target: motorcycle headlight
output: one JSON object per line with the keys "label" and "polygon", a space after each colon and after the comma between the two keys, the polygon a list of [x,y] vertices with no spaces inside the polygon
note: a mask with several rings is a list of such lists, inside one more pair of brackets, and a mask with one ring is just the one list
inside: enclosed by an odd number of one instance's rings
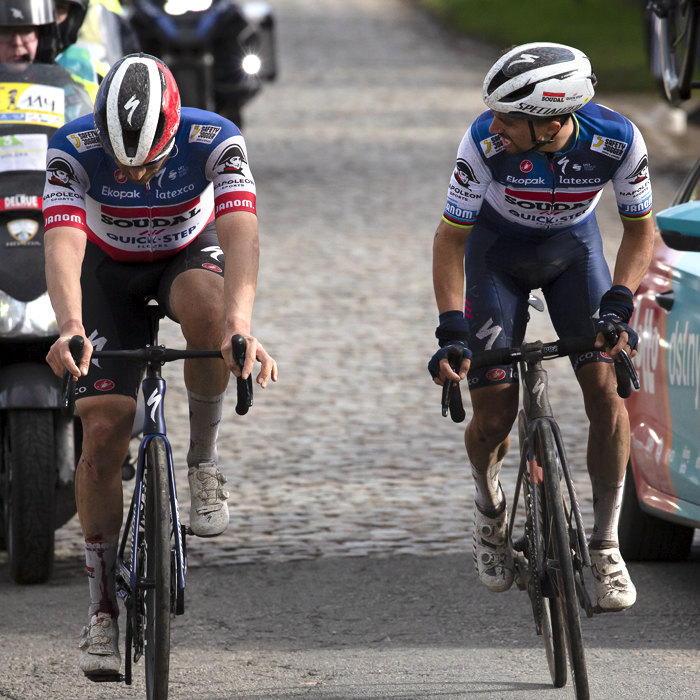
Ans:
{"label": "motorcycle headlight", "polygon": [[29,302],[18,301],[0,289],[0,337],[12,338],[17,337],[48,337],[58,334],[57,322],[49,299],[48,292]]}
{"label": "motorcycle headlight", "polygon": [[261,65],[261,61],[258,55],[250,54],[245,56],[242,62],[242,67],[245,72],[250,75],[255,75],[260,71]]}
{"label": "motorcycle headlight", "polygon": [[167,0],[163,8],[166,13],[172,15],[182,15],[189,11],[198,12],[202,12],[208,10],[211,6],[214,0]]}

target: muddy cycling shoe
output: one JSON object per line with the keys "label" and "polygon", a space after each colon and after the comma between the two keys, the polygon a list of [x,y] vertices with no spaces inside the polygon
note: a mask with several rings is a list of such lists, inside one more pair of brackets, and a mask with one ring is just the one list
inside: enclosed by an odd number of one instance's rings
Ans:
{"label": "muddy cycling shoe", "polygon": [[197,467],[189,468],[188,477],[191,494],[190,528],[195,535],[202,537],[214,537],[224,532],[229,522],[229,511],[227,503],[229,492],[222,488],[226,480],[214,463],[202,463]]}
{"label": "muddy cycling shoe", "polygon": [[605,611],[619,611],[627,609],[636,602],[636,589],[630,578],[627,568],[618,548],[607,548],[602,550],[590,549],[591,568],[595,581],[597,599],[599,607]]}
{"label": "muddy cycling shoe", "polygon": [[83,629],[80,645],[79,666],[86,676],[105,676],[119,673],[121,660],[118,643],[119,635],[117,619],[106,613],[98,613],[93,615],[88,626]]}
{"label": "muddy cycling shoe", "polygon": [[473,554],[475,566],[481,583],[489,590],[493,592],[504,592],[510,588],[514,579],[514,565],[507,538],[507,511],[504,500],[502,512],[494,518],[484,515],[475,503],[474,510],[473,541]]}

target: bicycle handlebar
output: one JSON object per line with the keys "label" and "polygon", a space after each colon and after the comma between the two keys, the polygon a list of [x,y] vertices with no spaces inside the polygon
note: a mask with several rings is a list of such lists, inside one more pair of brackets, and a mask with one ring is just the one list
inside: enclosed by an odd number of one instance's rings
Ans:
{"label": "bicycle handlebar", "polygon": [[[600,351],[595,346],[595,337],[575,337],[542,344],[541,356],[543,360],[586,352]],[[470,369],[476,369],[497,365],[508,365],[522,360],[524,356],[522,348],[500,348],[474,353],[471,360]],[[619,396],[625,400],[631,395],[631,384],[638,391],[640,387],[637,373],[627,352],[623,350],[619,355],[622,361],[614,363],[618,385],[617,390]],[[466,415],[463,406],[459,384],[447,379],[443,384],[442,401],[442,414],[445,418],[449,412],[453,422],[462,422]],[[446,357],[453,371],[458,372],[463,358],[463,348],[459,346],[449,346],[446,351]]]}
{"label": "bicycle handlebar", "polygon": [[[143,362],[157,362],[164,363],[182,359],[223,358],[221,351],[207,350],[181,350],[169,349],[162,346],[151,346],[134,350],[94,351],[92,355],[94,359],[106,358],[136,360]],[[236,412],[240,415],[245,415],[253,403],[253,391],[252,374],[247,379],[237,378],[237,399]],[[63,415],[68,416],[73,415],[75,399],[75,393],[72,389],[71,375],[66,369],[63,376],[60,408]],[[232,356],[241,369],[244,365],[246,352],[246,340],[239,334],[232,336]],[[82,357],[84,342],[83,337],[75,335],[69,342],[69,349],[74,360],[77,365]]]}

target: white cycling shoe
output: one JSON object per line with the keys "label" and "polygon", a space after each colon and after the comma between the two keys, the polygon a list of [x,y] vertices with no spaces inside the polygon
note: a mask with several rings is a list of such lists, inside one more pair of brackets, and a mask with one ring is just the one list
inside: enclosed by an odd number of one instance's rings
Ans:
{"label": "white cycling shoe", "polygon": [[214,463],[202,463],[188,470],[188,477],[191,495],[190,528],[195,535],[202,537],[214,537],[224,532],[229,523],[229,511],[227,501],[230,493],[222,488],[226,480]]}
{"label": "white cycling shoe", "polygon": [[97,676],[118,674],[120,669],[121,661],[118,642],[119,634],[117,619],[106,613],[98,613],[93,615],[88,626],[83,629],[80,645],[79,666],[86,676]]}
{"label": "white cycling shoe", "polygon": [[475,566],[481,583],[489,590],[493,592],[504,592],[510,588],[514,579],[514,565],[507,539],[507,508],[504,507],[503,512],[494,519],[482,514],[475,503],[474,508],[473,543],[473,554]]}
{"label": "white cycling shoe", "polygon": [[595,582],[597,599],[599,607],[606,611],[622,611],[632,606],[636,600],[636,589],[630,578],[627,568],[618,548],[608,548],[600,550],[590,549],[591,567]]}

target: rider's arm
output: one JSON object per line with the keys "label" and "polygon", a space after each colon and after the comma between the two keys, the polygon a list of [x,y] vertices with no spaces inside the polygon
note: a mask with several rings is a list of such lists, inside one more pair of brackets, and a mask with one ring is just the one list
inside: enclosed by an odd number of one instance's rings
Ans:
{"label": "rider's arm", "polygon": [[463,311],[464,307],[464,249],[471,227],[456,227],[442,220],[438,226],[433,243],[433,285],[439,313],[456,310]]}
{"label": "rider's arm", "polygon": [[[222,354],[227,358],[231,358],[231,337],[236,334],[244,335],[247,343],[246,359],[242,374],[243,378],[251,374],[256,357],[262,366],[256,381],[264,388],[270,378],[277,381],[277,369],[276,364],[263,348],[259,341],[250,335],[252,310],[256,291],[259,260],[259,246],[257,216],[251,212],[239,211],[220,215],[216,220],[216,231],[226,262],[224,277],[224,342],[222,346]],[[237,364],[227,359],[228,368],[238,377],[241,373]]]}
{"label": "rider's arm", "polygon": [[638,288],[647,270],[652,258],[655,234],[655,229],[652,216],[638,220],[632,220],[622,217],[623,229],[623,235],[616,261],[613,281],[613,285],[624,285],[634,293]]}
{"label": "rider's arm", "polygon": [[82,296],[80,282],[81,268],[86,246],[86,234],[81,230],[74,227],[60,227],[50,228],[45,234],[46,277],[48,292],[58,325],[60,338],[52,347],[47,357],[47,361],[57,375],[62,376],[65,367],[75,376],[87,374],[92,347],[90,342],[85,343],[85,349],[79,370],[73,361],[68,348],[68,342],[73,335],[85,335],[82,319]]}

